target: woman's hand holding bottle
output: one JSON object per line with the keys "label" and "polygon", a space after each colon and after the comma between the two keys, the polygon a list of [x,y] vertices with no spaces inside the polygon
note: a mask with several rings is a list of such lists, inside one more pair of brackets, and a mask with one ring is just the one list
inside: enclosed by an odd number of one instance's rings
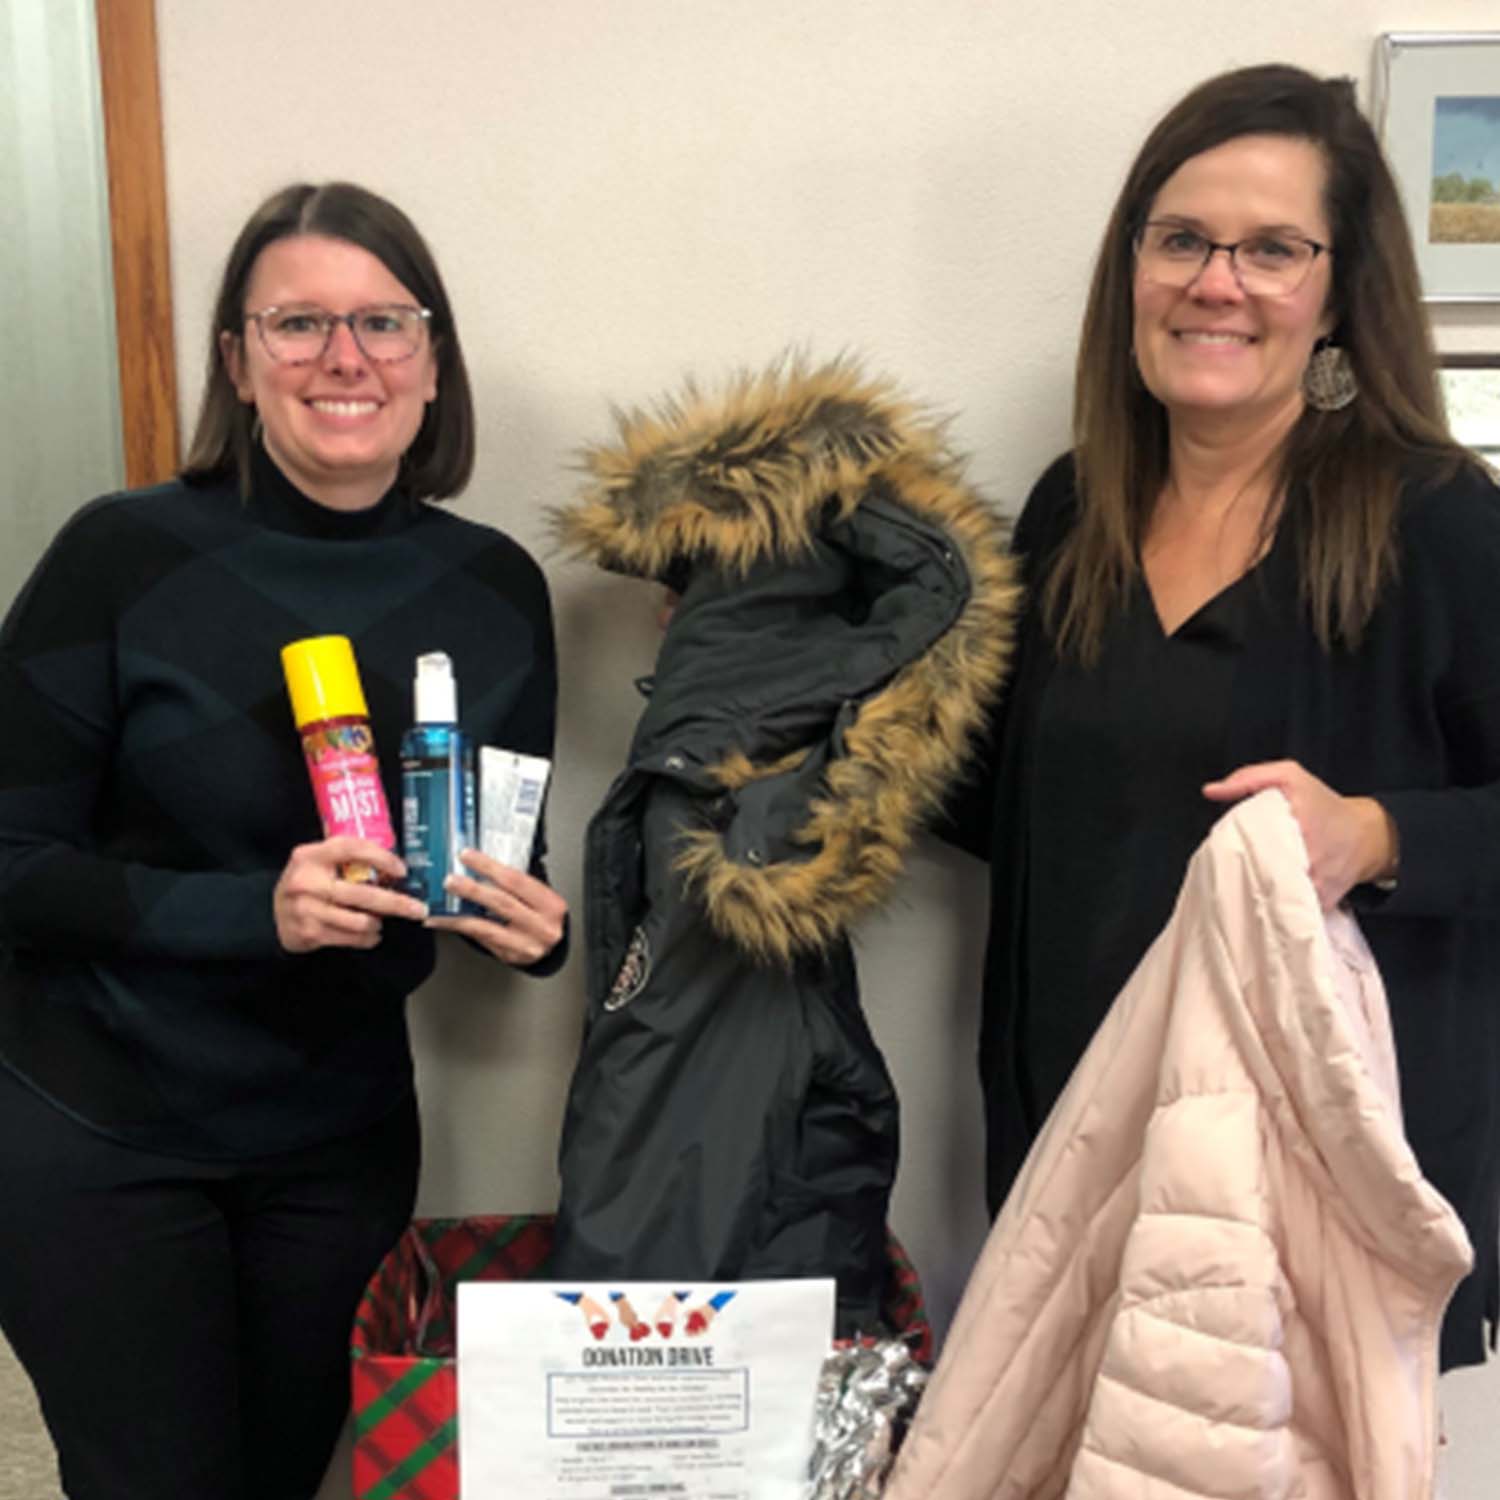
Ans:
{"label": "woman's hand holding bottle", "polygon": [[509,964],[524,966],[537,962],[551,952],[562,938],[568,908],[565,900],[544,882],[471,849],[464,849],[460,858],[472,875],[449,875],[444,887],[470,903],[484,908],[488,916],[429,917],[425,924],[428,928],[455,932],[469,938],[497,958]]}
{"label": "woman's hand holding bottle", "polygon": [[371,866],[381,879],[395,883],[405,877],[406,866],[394,852],[368,839],[339,836],[295,847],[273,891],[273,911],[279,943],[287,953],[306,953],[322,947],[374,948],[380,941],[385,916],[422,922],[428,914],[425,904],[386,885],[341,878],[341,867]]}

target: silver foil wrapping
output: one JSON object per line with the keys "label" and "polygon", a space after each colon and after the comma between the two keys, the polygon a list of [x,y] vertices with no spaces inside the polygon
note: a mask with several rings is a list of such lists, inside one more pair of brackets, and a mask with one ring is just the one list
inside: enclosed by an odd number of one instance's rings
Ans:
{"label": "silver foil wrapping", "polygon": [[810,1461],[807,1500],[874,1500],[882,1493],[900,1437],[914,1414],[928,1372],[914,1360],[907,1343],[897,1338],[836,1348],[824,1362],[817,1396],[813,1453]]}

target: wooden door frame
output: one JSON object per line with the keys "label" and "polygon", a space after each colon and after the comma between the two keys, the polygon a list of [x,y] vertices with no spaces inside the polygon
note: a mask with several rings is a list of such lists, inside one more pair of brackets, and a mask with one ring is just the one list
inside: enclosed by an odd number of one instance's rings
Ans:
{"label": "wooden door frame", "polygon": [[131,487],[162,481],[177,472],[180,452],[164,160],[154,0],[95,0],[107,167],[121,408],[126,480]]}

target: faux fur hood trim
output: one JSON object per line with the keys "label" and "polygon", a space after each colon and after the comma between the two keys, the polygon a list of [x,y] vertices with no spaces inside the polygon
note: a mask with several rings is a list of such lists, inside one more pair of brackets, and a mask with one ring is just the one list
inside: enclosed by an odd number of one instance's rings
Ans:
{"label": "faux fur hood trim", "polygon": [[[998,516],[966,483],[938,424],[884,381],[867,379],[852,361],[842,360],[814,369],[782,364],[759,376],[741,376],[716,396],[692,387],[652,411],[617,413],[618,442],[585,450],[589,482],[579,502],[555,518],[564,544],[612,571],[663,579],[679,559],[709,559],[740,573],[766,559],[797,556],[827,524],[849,517],[868,496],[895,503],[943,533],[969,570],[971,595],[951,628],[861,704],[793,839],[813,851],[807,859],[754,866],[729,857],[718,830],[687,834],[676,866],[703,901],[715,930],[755,958],[784,962],[825,949],[889,893],[914,834],[936,811],[959,773],[1001,685],[1012,651],[1020,589]],[[712,772],[729,790],[788,768],[788,758],[760,767],[736,751]]]}

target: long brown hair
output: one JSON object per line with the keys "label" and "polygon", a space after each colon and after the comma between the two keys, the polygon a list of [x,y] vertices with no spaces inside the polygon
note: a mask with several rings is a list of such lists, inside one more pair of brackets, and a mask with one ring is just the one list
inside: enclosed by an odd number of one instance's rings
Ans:
{"label": "long brown hair", "polygon": [[248,493],[255,420],[254,410],[240,400],[222,357],[221,334],[243,339],[245,290],[258,257],[271,242],[290,236],[313,234],[346,241],[373,254],[432,314],[429,326],[438,375],[436,398],[427,406],[420,429],[401,461],[400,479],[414,497],[440,499],[459,494],[471,477],[475,450],[475,419],[469,382],[451,306],[433,256],[412,221],[392,203],[367,189],[343,181],[319,185],[295,184],[273,194],[252,213],[232,247],[223,272],[213,314],[204,389],[183,478],[199,480],[237,474],[242,493]]}
{"label": "long brown hair", "polygon": [[1235,138],[1259,133],[1304,139],[1319,147],[1327,169],[1325,207],[1332,234],[1332,340],[1346,351],[1359,385],[1359,397],[1341,412],[1305,409],[1282,447],[1274,477],[1284,507],[1265,524],[1290,526],[1312,623],[1323,646],[1357,641],[1395,564],[1395,521],[1404,460],[1423,454],[1456,468],[1467,459],[1447,431],[1415,258],[1396,187],[1373,132],[1357,107],[1350,79],[1322,80],[1293,66],[1263,65],[1225,73],[1195,88],[1162,119],[1145,141],[1114,207],[1097,260],[1082,329],[1075,381],[1074,436],[1080,515],[1043,592],[1044,615],[1059,649],[1092,661],[1110,617],[1124,604],[1155,499],[1168,477],[1168,430],[1166,409],[1143,386],[1133,364],[1133,291],[1135,239],[1161,187],[1186,160]]}

